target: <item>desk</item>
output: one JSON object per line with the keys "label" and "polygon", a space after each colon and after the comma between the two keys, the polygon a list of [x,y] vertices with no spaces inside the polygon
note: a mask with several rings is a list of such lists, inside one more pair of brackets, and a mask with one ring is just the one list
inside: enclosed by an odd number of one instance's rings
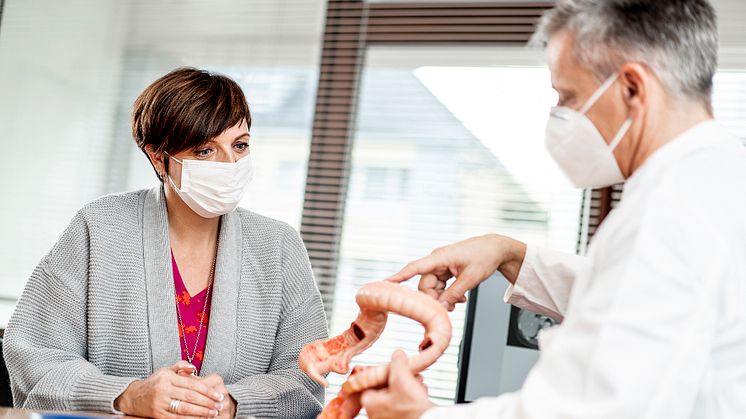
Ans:
{"label": "desk", "polygon": [[122,419],[131,417],[123,416],[111,415],[103,413],[87,412],[46,412],[21,409],[7,408],[0,408],[0,419],[37,419],[50,418],[60,419],[67,418],[71,419],[80,418],[115,418]]}

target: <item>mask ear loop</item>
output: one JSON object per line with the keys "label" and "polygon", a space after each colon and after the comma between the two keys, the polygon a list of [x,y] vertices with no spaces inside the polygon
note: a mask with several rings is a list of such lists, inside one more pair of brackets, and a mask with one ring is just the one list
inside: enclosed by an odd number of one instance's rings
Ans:
{"label": "mask ear loop", "polygon": [[632,118],[627,118],[623,124],[620,129],[612,140],[609,145],[611,151],[613,151],[618,145],[626,134],[630,127],[632,123]]}
{"label": "mask ear loop", "polygon": [[[180,192],[182,192],[180,188],[177,187],[173,181],[171,176],[167,173],[169,172],[167,170],[165,176],[167,177],[169,182],[174,189]],[[179,160],[167,153],[163,153],[165,154],[170,158],[179,163],[182,167],[183,169],[183,162]]]}
{"label": "mask ear loop", "polygon": [[[584,115],[619,77],[619,73],[614,73],[605,80],[588,100],[579,112]],[[627,118],[615,136],[609,144],[610,150],[612,151],[616,148],[628,131],[632,123],[632,118]]]}
{"label": "mask ear loop", "polygon": [[617,79],[619,77],[618,73],[614,73],[604,81],[588,100],[580,110],[579,113],[584,114],[588,112],[588,111],[595,103],[608,89]]}

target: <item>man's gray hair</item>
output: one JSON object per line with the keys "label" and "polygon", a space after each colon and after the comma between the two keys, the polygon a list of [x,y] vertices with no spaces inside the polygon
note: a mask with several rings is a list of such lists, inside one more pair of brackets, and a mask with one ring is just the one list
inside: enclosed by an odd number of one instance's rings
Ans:
{"label": "man's gray hair", "polygon": [[589,69],[599,80],[603,80],[618,70],[626,62],[639,62],[651,69],[672,95],[702,102],[710,109],[713,76],[717,68],[718,40],[716,16],[714,9],[707,0],[557,0],[555,7],[545,13],[532,40],[531,44],[545,46],[551,36],[564,30],[574,36],[573,53],[581,65]]}

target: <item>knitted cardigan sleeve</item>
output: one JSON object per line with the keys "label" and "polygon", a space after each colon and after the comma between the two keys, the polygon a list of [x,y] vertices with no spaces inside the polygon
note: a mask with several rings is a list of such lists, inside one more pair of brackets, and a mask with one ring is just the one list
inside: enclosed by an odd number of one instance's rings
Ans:
{"label": "knitted cardigan sleeve", "polygon": [[84,217],[78,213],[52,249],[41,261],[33,272],[10,320],[4,338],[4,354],[10,377],[15,406],[30,409],[102,411],[115,413],[113,402],[136,377],[128,377],[105,375],[87,360],[86,346],[87,336],[86,313],[87,308],[86,289],[88,271],[89,249],[88,230]]}
{"label": "knitted cardigan sleeve", "polygon": [[298,355],[303,345],[328,336],[326,319],[321,298],[314,280],[306,250],[300,237],[293,229],[287,226],[284,237],[282,268],[283,281],[285,285],[283,306],[286,308],[275,339],[272,362],[267,373],[244,378],[238,382],[226,386],[230,393],[238,403],[237,417],[248,416],[282,418],[315,418],[321,410],[324,399],[324,389],[318,384],[310,379],[298,366]]}

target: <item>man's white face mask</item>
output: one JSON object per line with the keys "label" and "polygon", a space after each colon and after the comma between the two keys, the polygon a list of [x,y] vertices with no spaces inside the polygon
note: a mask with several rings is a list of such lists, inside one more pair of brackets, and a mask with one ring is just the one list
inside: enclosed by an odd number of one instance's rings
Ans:
{"label": "man's white face mask", "polygon": [[181,165],[181,188],[177,188],[170,176],[167,177],[171,185],[184,202],[196,213],[205,218],[214,218],[234,210],[242,199],[253,176],[253,168],[250,154],[234,163],[229,163],[195,160],[179,160],[171,156],[169,157]]}
{"label": "man's white face mask", "polygon": [[601,134],[586,114],[593,105],[619,77],[616,73],[604,82],[587,101],[579,111],[564,107],[554,107],[551,111],[546,130],[546,146],[550,154],[563,172],[577,188],[593,188],[604,187],[623,182],[625,179],[614,156],[613,151],[626,134],[632,122],[632,118],[627,118],[608,146]]}

